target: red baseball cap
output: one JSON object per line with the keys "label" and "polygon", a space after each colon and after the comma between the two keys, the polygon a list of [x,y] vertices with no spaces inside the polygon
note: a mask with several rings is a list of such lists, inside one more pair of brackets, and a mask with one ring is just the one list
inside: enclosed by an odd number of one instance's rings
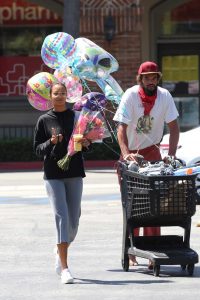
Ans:
{"label": "red baseball cap", "polygon": [[161,73],[158,68],[158,66],[155,62],[147,61],[143,63],[142,63],[139,68],[138,71],[138,75],[152,74],[156,74],[154,73],[161,75]]}

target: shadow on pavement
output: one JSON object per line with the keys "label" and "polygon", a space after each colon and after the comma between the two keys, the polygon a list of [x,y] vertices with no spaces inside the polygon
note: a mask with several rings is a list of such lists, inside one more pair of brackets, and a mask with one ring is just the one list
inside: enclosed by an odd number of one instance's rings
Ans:
{"label": "shadow on pavement", "polygon": [[165,280],[156,280],[158,279],[152,280],[115,280],[117,281],[111,280],[113,281],[107,280],[98,280],[86,278],[75,278],[76,280],[80,280],[80,282],[76,282],[76,283],[81,284],[89,284],[106,285],[112,285],[116,286],[121,285],[138,284],[144,285],[151,284],[157,284],[171,282],[173,281]]}

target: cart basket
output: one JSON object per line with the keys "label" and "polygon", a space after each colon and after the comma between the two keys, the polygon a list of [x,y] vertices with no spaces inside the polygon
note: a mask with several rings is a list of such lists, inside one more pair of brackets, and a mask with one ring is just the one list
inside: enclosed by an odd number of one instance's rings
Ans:
{"label": "cart basket", "polygon": [[170,220],[170,218],[173,220],[178,217],[179,218],[190,217],[195,214],[196,209],[195,190],[195,175],[173,176],[174,175],[156,176],[150,176],[142,175],[136,172],[128,170],[126,163],[119,161],[119,166],[122,204],[126,212],[127,220],[134,218],[135,221],[146,221],[157,218],[161,220],[164,219]]}

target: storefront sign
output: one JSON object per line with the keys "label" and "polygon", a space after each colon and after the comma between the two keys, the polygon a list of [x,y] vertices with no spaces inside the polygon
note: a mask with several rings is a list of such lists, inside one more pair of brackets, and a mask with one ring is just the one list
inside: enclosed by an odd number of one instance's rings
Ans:
{"label": "storefront sign", "polygon": [[51,70],[45,65],[40,57],[20,57],[15,56],[11,57],[0,57],[0,65],[5,67],[1,69],[0,80],[0,98],[7,96],[13,97],[14,96],[26,96],[26,86],[27,82],[34,74],[45,71],[52,73],[52,68]]}
{"label": "storefront sign", "polygon": [[62,19],[56,14],[49,10],[43,7],[35,5],[25,1],[21,0],[15,0],[17,1],[9,0],[3,0],[1,1],[0,10],[0,26],[12,25],[21,26],[38,24],[40,25],[44,25],[48,24],[53,25],[60,24],[62,23]]}

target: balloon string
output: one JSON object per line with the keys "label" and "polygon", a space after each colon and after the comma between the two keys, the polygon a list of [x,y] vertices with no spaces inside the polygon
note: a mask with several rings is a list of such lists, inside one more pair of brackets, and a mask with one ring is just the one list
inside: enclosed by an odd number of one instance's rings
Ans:
{"label": "balloon string", "polygon": [[[113,140],[113,136],[116,141],[117,141],[116,133],[113,129],[107,118],[106,119],[105,111],[107,111],[113,114],[116,114],[110,110],[104,108],[103,106],[99,105],[98,101],[97,100],[94,95],[94,102],[97,106],[99,109],[99,111],[104,120],[111,135],[112,142]],[[91,89],[90,88],[84,79],[81,79],[83,86],[87,91],[91,92]]]}
{"label": "balloon string", "polygon": [[[114,103],[111,99],[110,101],[115,111],[108,109],[99,105],[97,100],[95,99],[94,103],[98,104],[99,110],[101,114],[104,119],[109,131],[111,135],[111,139],[113,143],[113,137],[114,139],[114,140],[118,142],[117,135],[117,127],[116,125],[114,129],[113,128],[112,126],[106,117],[105,112],[109,112],[109,113],[114,115],[117,108],[114,104],[115,102]],[[86,80],[82,79],[81,79],[83,87],[88,91],[91,92],[91,90],[87,83],[86,84]],[[148,137],[148,135],[144,133],[142,133],[145,137],[146,139],[152,143],[152,139]],[[137,153],[140,149],[139,144],[139,142],[137,138]],[[159,150],[159,146],[155,144],[155,148],[156,146]],[[135,123],[134,125],[135,129],[137,126]],[[79,74],[78,75],[80,78]],[[116,153],[115,150],[114,152]]]}
{"label": "balloon string", "polygon": [[[114,130],[112,126],[106,117],[105,112],[105,111],[110,113],[114,115],[115,113],[115,112],[99,105],[97,100],[95,98],[95,101],[98,105],[99,109],[100,107],[100,112],[103,117],[105,121],[109,131],[111,135],[111,139],[113,143],[113,137],[115,141],[118,142],[117,135],[117,125],[116,125]],[[86,87],[84,88],[90,92],[91,92],[91,90],[88,85],[84,79],[82,79],[83,86]],[[148,135],[142,132],[146,139],[152,143],[152,139],[148,137]],[[137,153],[138,153],[140,149],[139,144],[138,138],[136,136],[137,142]],[[110,100],[112,104],[112,107],[116,110],[117,108],[114,104],[112,100]],[[155,147],[157,147],[159,150],[159,146],[153,143]],[[134,127],[136,128],[137,126],[134,122]],[[113,152],[117,153],[113,150]],[[112,148],[110,147],[109,147],[110,149]],[[106,143],[105,145],[107,145]]]}
{"label": "balloon string", "polygon": [[121,156],[119,155],[121,154],[116,151],[106,143],[103,141],[103,144],[115,154],[119,156]]}

